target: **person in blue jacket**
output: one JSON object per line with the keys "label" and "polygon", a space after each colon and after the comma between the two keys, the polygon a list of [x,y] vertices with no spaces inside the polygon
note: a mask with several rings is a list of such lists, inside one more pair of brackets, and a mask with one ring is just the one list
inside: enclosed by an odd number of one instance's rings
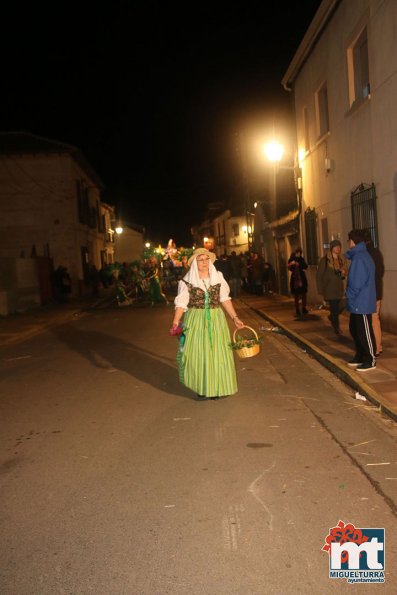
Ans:
{"label": "person in blue jacket", "polygon": [[349,329],[355,344],[356,353],[352,361],[347,364],[360,372],[366,372],[376,368],[375,358],[376,344],[372,324],[372,314],[376,312],[375,264],[367,249],[364,235],[362,230],[352,229],[348,235],[348,241],[349,249],[345,256],[351,261],[348,273],[346,291],[347,309],[350,313]]}

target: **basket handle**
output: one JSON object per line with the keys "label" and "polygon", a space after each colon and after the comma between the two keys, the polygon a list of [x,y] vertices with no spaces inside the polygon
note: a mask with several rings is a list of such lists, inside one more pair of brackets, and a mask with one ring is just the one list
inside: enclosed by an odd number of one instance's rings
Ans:
{"label": "basket handle", "polygon": [[255,337],[258,341],[258,336],[256,332],[253,328],[248,326],[249,325],[243,325],[245,326],[239,329],[235,329],[233,333],[233,342],[235,342],[235,339],[237,331],[241,331],[243,328],[247,328],[253,332],[255,336]]}

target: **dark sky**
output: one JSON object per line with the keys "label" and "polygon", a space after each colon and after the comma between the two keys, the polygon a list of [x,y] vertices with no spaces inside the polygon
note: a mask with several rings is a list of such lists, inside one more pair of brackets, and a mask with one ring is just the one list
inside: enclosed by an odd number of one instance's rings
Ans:
{"label": "dark sky", "polygon": [[2,89],[0,101],[1,131],[26,131],[79,146],[105,183],[104,200],[117,206],[121,219],[144,225],[152,239],[164,243],[173,236],[179,244],[190,244],[190,227],[203,218],[206,202],[227,201],[241,192],[241,174],[235,151],[235,134],[243,129],[265,131],[274,121],[280,130],[286,127],[290,96],[282,88],[280,81],[321,1],[307,0],[287,7],[287,3],[242,3],[236,8],[220,2],[205,3],[144,2],[115,0],[92,3],[54,3],[44,10],[36,3],[29,7],[19,6],[2,15]]}

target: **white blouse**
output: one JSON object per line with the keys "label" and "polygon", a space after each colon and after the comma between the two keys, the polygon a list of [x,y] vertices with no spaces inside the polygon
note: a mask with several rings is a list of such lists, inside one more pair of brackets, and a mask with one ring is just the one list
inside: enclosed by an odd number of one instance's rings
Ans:
{"label": "white blouse", "polygon": [[[188,287],[184,281],[179,281],[178,288],[178,294],[174,301],[175,307],[183,308],[186,312],[189,301],[189,292]],[[220,289],[220,303],[231,300],[230,293],[230,288],[228,284],[224,278],[222,272],[218,271],[218,282],[221,284]],[[205,291],[209,286],[209,278],[207,279],[200,279],[200,283],[199,287]]]}

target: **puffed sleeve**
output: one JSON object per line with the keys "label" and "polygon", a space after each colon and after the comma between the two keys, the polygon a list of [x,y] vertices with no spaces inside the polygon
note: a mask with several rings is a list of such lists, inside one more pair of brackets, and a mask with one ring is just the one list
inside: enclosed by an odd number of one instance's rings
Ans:
{"label": "puffed sleeve", "polygon": [[189,291],[187,285],[183,281],[179,281],[178,286],[178,293],[174,301],[175,307],[180,307],[184,309],[185,312],[188,308],[187,308],[189,301]]}
{"label": "puffed sleeve", "polygon": [[230,288],[227,282],[224,278],[222,272],[218,271],[218,277],[221,284],[220,291],[220,301],[221,303],[226,301],[231,300],[230,293]]}

